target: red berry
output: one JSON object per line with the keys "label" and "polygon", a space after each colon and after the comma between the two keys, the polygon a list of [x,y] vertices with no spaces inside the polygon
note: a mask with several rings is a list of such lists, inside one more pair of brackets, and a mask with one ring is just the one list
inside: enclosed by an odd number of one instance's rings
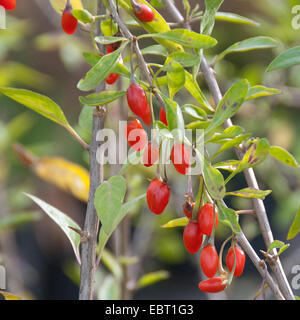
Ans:
{"label": "red berry", "polygon": [[108,54],[113,52],[114,50],[115,52],[114,46],[113,48],[112,44],[108,44],[107,43],[106,48]]}
{"label": "red berry", "polygon": [[75,33],[77,26],[78,22],[77,20],[72,14],[68,8],[66,8],[63,13],[62,16],[62,22],[61,20],[62,27],[65,32],[65,33],[70,34],[70,35]]}
{"label": "red berry", "polygon": [[158,160],[159,156],[159,149],[154,145],[150,142],[149,142],[145,149],[143,156],[143,163],[146,167],[150,167],[151,166]]}
{"label": "red berry", "polygon": [[155,15],[153,11],[150,7],[145,4],[134,4],[133,6],[133,10],[135,15],[140,21],[145,22],[150,22],[154,20]]}
{"label": "red berry", "polygon": [[196,202],[191,203],[187,202],[185,202],[183,206],[183,208],[184,214],[185,214],[187,218],[191,219],[192,217],[192,213],[195,203]]}
{"label": "red berry", "polygon": [[224,284],[224,279],[221,277],[215,277],[207,280],[201,281],[198,286],[199,286],[199,289],[205,292],[212,293],[216,293],[222,291],[226,288],[226,281]]}
{"label": "red berry", "polygon": [[183,235],[184,244],[187,251],[188,251],[192,254],[198,252],[201,246],[203,238],[203,234],[201,233],[197,222],[190,221],[186,227],[185,227]]}
{"label": "red berry", "polygon": [[[145,123],[149,125],[151,122],[151,111],[146,94],[143,88],[136,83],[131,83],[131,84],[127,90],[127,101],[129,106],[133,113],[142,118]],[[150,115],[150,120],[149,118]]]}
{"label": "red berry", "polygon": [[0,6],[2,6],[6,9],[4,10],[14,10],[16,7],[16,1],[14,0],[0,0]]}
{"label": "red berry", "polygon": [[134,118],[130,118],[128,122],[127,121],[126,132],[127,140],[129,145],[136,151],[141,151],[145,147],[147,139],[147,135],[141,123],[138,119]]}
{"label": "red berry", "polygon": [[114,84],[117,80],[119,78],[119,74],[115,73],[111,73],[106,79],[106,83],[110,85]]}
{"label": "red berry", "polygon": [[200,256],[200,265],[204,274],[209,278],[213,277],[216,273],[218,269],[218,255],[216,250],[214,246],[210,245],[206,245],[202,250]]}
{"label": "red berry", "polygon": [[169,202],[170,190],[167,184],[157,179],[153,179],[150,184],[147,191],[147,201],[150,211],[156,214],[161,214],[164,210],[168,203]]}
{"label": "red berry", "polygon": [[[238,246],[236,246],[234,247],[236,258],[236,265],[234,273],[234,276],[240,276],[243,272],[245,263],[245,259],[246,259],[244,251]],[[234,252],[232,248],[231,247],[228,251],[226,258],[226,264],[230,272],[231,272],[234,266]]]}
{"label": "red berry", "polygon": [[168,124],[166,116],[166,112],[162,106],[160,110],[160,116],[159,114],[160,118],[160,121],[166,125],[167,127],[168,125]]}
{"label": "red berry", "polygon": [[[209,203],[206,203],[200,210],[198,216],[198,220],[201,232],[204,234],[209,235],[212,233],[213,227],[213,214],[214,216],[213,209],[213,204]],[[217,228],[218,224],[218,210],[216,206],[215,207],[215,229]]]}
{"label": "red berry", "polygon": [[177,172],[184,175],[187,173],[189,166],[190,157],[190,153],[187,148],[183,144],[179,143],[174,143],[173,147],[171,151],[171,160]]}

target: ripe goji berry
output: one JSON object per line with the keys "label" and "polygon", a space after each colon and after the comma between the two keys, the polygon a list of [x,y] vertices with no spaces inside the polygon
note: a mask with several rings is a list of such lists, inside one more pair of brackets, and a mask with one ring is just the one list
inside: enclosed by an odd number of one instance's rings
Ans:
{"label": "ripe goji berry", "polygon": [[166,115],[166,112],[163,107],[161,107],[159,117],[160,117],[160,121],[166,125],[167,127],[168,125],[167,119]]}
{"label": "ripe goji berry", "polygon": [[183,234],[183,239],[186,250],[193,254],[199,251],[200,248],[202,243],[203,238],[203,234],[200,231],[199,226],[197,222],[190,221],[185,228]]}
{"label": "ripe goji berry", "polygon": [[204,274],[209,278],[213,277],[216,273],[218,269],[218,255],[216,250],[214,246],[210,245],[206,245],[202,250],[200,256],[200,265]]}
{"label": "ripe goji berry", "polygon": [[158,160],[159,156],[159,150],[155,145],[150,142],[149,142],[145,149],[143,156],[143,163],[146,167],[150,167],[151,166]]}
{"label": "ripe goji berry", "polygon": [[133,117],[128,120],[127,125],[125,129],[128,143],[135,151],[141,151],[145,147],[147,139],[147,135],[140,121]]}
{"label": "ripe goji berry", "polygon": [[227,285],[225,280],[221,277],[215,277],[207,280],[201,281],[198,286],[199,286],[199,289],[205,292],[212,293],[216,293],[222,291],[226,288]]}
{"label": "ripe goji berry", "polygon": [[192,212],[195,205],[195,202],[193,202],[191,203],[186,201],[183,205],[183,209],[184,213],[185,214],[187,218],[191,219],[192,217]]}
{"label": "ripe goji berry", "polygon": [[69,9],[68,4],[62,15],[62,19],[61,22],[64,32],[71,35],[75,33],[77,26],[78,22],[76,18],[72,15],[70,8]]}
{"label": "ripe goji berry", "polygon": [[106,79],[106,83],[110,85],[114,84],[117,80],[119,78],[119,74],[115,73],[111,73]]}
{"label": "ripe goji berry", "polygon": [[158,215],[162,213],[169,202],[170,192],[169,186],[165,183],[158,179],[153,179],[150,184],[147,191],[147,201],[150,211]]}
{"label": "ripe goji berry", "polygon": [[171,160],[177,172],[184,175],[187,173],[189,166],[190,157],[190,153],[188,149],[183,144],[175,142],[173,146],[171,152]]}
{"label": "ripe goji berry", "polygon": [[138,4],[134,1],[132,1],[133,11],[135,15],[140,21],[145,22],[150,22],[154,20],[155,16],[154,12],[150,7],[145,4]]}
{"label": "ripe goji berry", "polygon": [[6,9],[4,10],[14,10],[16,7],[16,1],[14,0],[0,0],[0,6],[2,6]]}
{"label": "ripe goji berry", "polygon": [[[210,235],[212,233],[213,227],[213,220],[214,222],[213,215],[214,215],[213,208],[213,204],[209,203],[206,203],[200,210],[198,216],[198,220],[201,232],[206,235]],[[216,206],[215,207],[215,229],[217,228],[218,224],[218,210]]]}
{"label": "ripe goji berry", "polygon": [[236,260],[236,265],[234,273],[234,276],[240,276],[243,272],[245,264],[245,259],[246,259],[244,251],[238,246],[234,246],[234,250],[234,252],[231,247],[228,251],[226,258],[226,264],[228,268],[229,271],[231,272],[234,266],[234,253],[235,250]]}

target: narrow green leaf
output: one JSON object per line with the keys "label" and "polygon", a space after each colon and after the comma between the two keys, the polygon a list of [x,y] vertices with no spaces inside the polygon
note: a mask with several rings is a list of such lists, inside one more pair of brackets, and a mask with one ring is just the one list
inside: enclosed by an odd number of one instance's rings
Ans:
{"label": "narrow green leaf", "polygon": [[267,68],[266,72],[283,69],[286,68],[296,65],[300,64],[300,46],[296,46],[287,50],[274,59]]}
{"label": "narrow green leaf", "polygon": [[205,10],[204,15],[201,22],[201,33],[204,34],[210,35],[213,29],[215,22],[215,16],[219,8],[223,2],[223,0],[205,0]]}
{"label": "narrow green leaf", "polygon": [[241,229],[238,220],[239,220],[238,216],[234,210],[226,207],[226,206],[223,205],[221,201],[217,201],[218,209],[218,217],[219,221],[225,225],[229,226],[235,234],[237,234],[241,232]]}
{"label": "narrow green leaf", "polygon": [[299,207],[294,220],[288,232],[287,239],[288,240],[290,240],[294,238],[300,231],[300,207]]}
{"label": "narrow green leaf", "polygon": [[[111,37],[115,35],[118,31],[118,27],[114,20],[112,18],[108,18],[110,19],[101,20],[100,26],[102,34],[105,36],[109,36]],[[97,2],[96,5],[97,6],[98,6]]]}
{"label": "narrow green leaf", "polygon": [[226,12],[217,12],[215,16],[216,21],[217,20],[235,23],[252,25],[253,26],[258,26],[261,25],[257,22],[253,20],[239,15],[234,13]]}
{"label": "narrow green leaf", "polygon": [[240,80],[231,86],[231,87],[226,93],[218,105],[213,119],[211,123],[207,129],[206,128],[206,133],[214,129],[220,125],[229,118],[231,118],[238,110],[244,101],[247,95],[249,82],[246,80]]}
{"label": "narrow green leaf", "polygon": [[228,192],[226,192],[226,196],[232,195],[235,196],[247,198],[256,198],[263,199],[273,191],[271,190],[261,190],[252,188],[248,187],[250,188],[245,188],[240,190]]}
{"label": "narrow green leaf", "polygon": [[288,151],[281,147],[277,146],[271,146],[270,149],[270,154],[271,156],[287,165],[298,168],[299,166],[299,165],[296,160]]}
{"label": "narrow green leaf", "polygon": [[1,218],[0,221],[0,231],[6,230],[18,227],[24,224],[26,224],[31,222],[36,221],[40,218],[40,216],[39,212],[22,212],[14,214]]}
{"label": "narrow green leaf", "polygon": [[142,49],[141,51],[143,55],[150,54],[154,55],[158,55],[166,57],[168,56],[168,52],[165,47],[164,47],[161,45],[153,45]]}
{"label": "narrow green leaf", "polygon": [[173,99],[174,95],[184,86],[185,82],[185,71],[183,67],[177,62],[173,60],[169,57],[166,61],[165,67],[167,67],[167,76],[169,92],[170,98]]}
{"label": "narrow green leaf", "polygon": [[93,17],[91,13],[87,10],[83,9],[84,10],[77,9],[73,9],[72,12],[72,14],[75,18],[84,23],[89,23],[93,21]]}
{"label": "narrow green leaf", "polygon": [[186,114],[195,119],[200,120],[205,120],[207,119],[207,115],[205,111],[202,109],[200,107],[189,104],[186,104],[182,106],[182,111]]}
{"label": "narrow green leaf", "polygon": [[104,56],[98,61],[96,65],[91,68],[87,73],[85,77],[85,78],[80,80],[77,86],[81,91],[89,91],[95,89],[99,83],[106,79],[107,76],[111,73],[113,68],[116,64],[118,59],[119,58],[122,47],[120,47],[120,48],[113,52]]}
{"label": "narrow green leaf", "polygon": [[220,200],[224,198],[226,190],[225,187],[224,178],[220,171],[209,164],[207,160],[204,160],[204,166],[203,170],[205,185],[211,197],[215,200]]}
{"label": "narrow green leaf", "polygon": [[240,144],[251,136],[251,134],[243,134],[245,135],[240,135],[230,140],[223,143],[221,147],[213,156],[213,158],[214,158],[221,153],[234,147],[240,145]]}
{"label": "narrow green leaf", "polygon": [[272,88],[268,88],[264,86],[260,85],[257,85],[249,88],[247,96],[245,100],[255,99],[261,97],[274,95],[282,93],[281,92],[281,91],[277,89]]}
{"label": "narrow green leaf", "polygon": [[109,250],[105,249],[104,249],[102,254],[102,258],[101,260],[103,263],[114,276],[116,279],[121,280],[123,277],[123,272],[122,268],[120,264],[116,258]]}
{"label": "narrow green leaf", "polygon": [[142,276],[139,280],[137,284],[137,289],[141,289],[142,288],[156,283],[169,278],[170,277],[170,273],[168,271],[162,270],[160,271],[159,271],[148,273]]}
{"label": "narrow green leaf", "polygon": [[274,240],[270,245],[267,251],[267,253],[268,253],[274,249],[277,248],[275,249],[281,248],[286,246],[287,245],[283,242],[278,240]]}
{"label": "narrow green leaf", "polygon": [[238,160],[226,160],[228,161],[219,162],[214,164],[213,166],[218,169],[224,170],[232,172],[236,170],[240,163],[240,161]]}
{"label": "narrow green leaf", "polygon": [[84,106],[81,111],[81,112],[79,116],[79,123],[80,127],[90,133],[92,132],[93,118],[93,109],[88,106]]}
{"label": "narrow green leaf", "polygon": [[104,45],[114,43],[121,41],[126,41],[127,39],[123,37],[109,36],[97,36],[96,38],[95,36],[95,41],[100,44]]}
{"label": "narrow green leaf", "polygon": [[80,96],[79,99],[81,103],[81,104],[91,106],[99,106],[107,104],[112,102],[125,95],[126,95],[126,91],[105,91],[103,92],[91,94],[85,97]]}
{"label": "narrow green leaf", "polygon": [[186,226],[188,224],[189,220],[187,217],[183,217],[175,219],[169,221],[160,227],[163,228],[167,228],[182,227]]}
{"label": "narrow green leaf", "polygon": [[276,47],[278,43],[273,39],[269,37],[261,36],[256,37],[250,38],[234,44],[229,47],[224,51],[217,56],[216,61],[219,61],[224,58],[227,54],[237,52],[244,52],[252,50],[263,49],[271,48]]}
{"label": "narrow green leaf", "polygon": [[170,53],[169,58],[171,58],[182,65],[184,67],[191,67],[195,65],[200,63],[200,59],[199,56],[190,53],[184,52],[175,52],[171,54]]}
{"label": "narrow green leaf", "polygon": [[38,198],[32,195],[25,193],[24,192],[25,195],[34,201],[37,205],[41,207],[46,214],[59,226],[68,238],[71,243],[72,246],[76,257],[79,264],[81,263],[79,249],[80,241],[80,237],[79,233],[76,232],[69,227],[71,227],[80,231],[81,230],[80,226],[69,217],[65,214],[49,204]]}
{"label": "narrow green leaf", "polygon": [[234,125],[225,129],[223,132],[219,133],[218,132],[213,135],[207,142],[212,143],[223,143],[229,140],[230,139],[232,139],[241,134],[245,131],[244,128]]}

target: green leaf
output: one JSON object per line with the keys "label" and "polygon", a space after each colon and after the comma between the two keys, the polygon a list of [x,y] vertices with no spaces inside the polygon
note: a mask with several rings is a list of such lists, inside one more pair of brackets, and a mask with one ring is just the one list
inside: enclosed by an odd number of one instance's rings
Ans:
{"label": "green leaf", "polygon": [[73,9],[72,12],[72,14],[75,18],[84,23],[89,23],[93,21],[93,17],[89,11],[84,9],[83,10],[77,9]]}
{"label": "green leaf", "polygon": [[241,80],[232,85],[232,86],[226,93],[218,105],[213,119],[211,123],[207,129],[206,128],[206,133],[214,129],[220,125],[229,118],[231,118],[238,110],[244,101],[247,95],[249,82],[246,80]]}
{"label": "green leaf", "polygon": [[93,109],[88,106],[84,106],[82,110],[81,111],[79,118],[79,123],[80,127],[84,129],[88,132],[90,133],[92,132],[93,118]]}
{"label": "green leaf", "polygon": [[299,165],[296,160],[288,151],[281,147],[277,146],[271,146],[270,149],[270,154],[271,156],[287,165],[298,168],[299,166]]}
{"label": "green leaf", "polygon": [[0,87],[0,92],[5,95],[12,99],[36,112],[49,119],[63,126],[64,127],[69,128],[70,126],[63,112],[59,106],[55,102],[49,98],[43,95],[33,92],[29,90],[12,88]]}
{"label": "green leaf", "polygon": [[95,36],[95,41],[100,44],[104,45],[114,43],[121,41],[126,41],[127,39],[123,37],[109,36],[97,36],[96,38]]}
{"label": "green leaf", "polygon": [[204,166],[203,170],[205,185],[211,197],[216,200],[220,200],[224,198],[226,190],[225,187],[224,178],[220,171],[209,164],[207,160],[204,160]]}
{"label": "green leaf", "polygon": [[137,151],[131,150],[127,157],[127,158],[120,171],[119,174],[122,175],[130,165],[138,164],[142,163],[141,160],[143,156],[143,152],[144,150],[140,152],[141,151]]}
{"label": "green leaf", "polygon": [[159,271],[148,273],[142,276],[139,280],[137,284],[136,289],[140,289],[144,287],[148,286],[169,278],[170,277],[170,273],[168,271],[162,270],[160,271]]}
{"label": "green leaf", "polygon": [[213,166],[218,169],[224,170],[232,172],[236,170],[240,163],[240,161],[238,160],[226,160],[228,161],[219,162],[214,164]]}
{"label": "green leaf", "polygon": [[183,141],[184,133],[184,129],[185,127],[182,113],[180,108],[176,102],[170,99],[164,95],[162,95],[166,108],[166,113],[169,131],[171,131],[174,137],[178,142],[182,142]]}
{"label": "green leaf", "polygon": [[118,31],[118,27],[116,23],[115,23],[113,19],[109,18],[110,19],[101,20],[100,26],[102,34],[105,36],[109,36],[111,37],[115,35]]}
{"label": "green leaf", "polygon": [[30,222],[37,221],[40,217],[40,216],[39,212],[20,212],[22,213],[11,214],[13,215],[6,216],[0,219],[0,231],[11,229],[22,225]]}
{"label": "green leaf", "polygon": [[137,37],[140,38],[144,38],[148,37],[161,39],[165,39],[176,42],[177,43],[183,46],[188,48],[203,49],[211,48],[217,44],[217,40],[209,36],[200,34],[197,33],[186,29],[175,29],[173,30],[161,33],[151,34],[147,34]]}
{"label": "green leaf", "polygon": [[123,96],[126,95],[126,91],[103,91],[103,92],[91,94],[85,97],[80,96],[79,99],[81,103],[81,104],[89,106],[99,106],[107,104],[114,101]]}
{"label": "green leaf", "polygon": [[282,252],[281,250],[281,254],[289,245],[288,243],[287,245],[283,242],[278,240],[274,240],[270,245],[267,251],[267,253],[268,253],[274,249],[276,248],[276,249],[280,248],[281,249],[285,247],[285,248]]}
{"label": "green leaf", "polygon": [[204,15],[201,22],[201,33],[204,34],[210,35],[213,29],[215,21],[215,17],[216,13],[223,2],[223,0],[205,0],[205,10]]}
{"label": "green leaf", "polygon": [[223,205],[221,201],[217,201],[218,209],[218,217],[219,221],[225,225],[229,226],[235,234],[237,234],[241,232],[241,229],[238,220],[240,219],[239,218],[235,211]]}
{"label": "green leaf", "polygon": [[167,228],[182,227],[186,226],[188,224],[189,220],[187,217],[183,217],[175,219],[169,221],[160,227],[163,228]]}
{"label": "green leaf", "polygon": [[278,43],[273,39],[269,37],[261,36],[256,37],[250,38],[234,44],[229,47],[224,51],[217,56],[216,61],[219,61],[224,58],[227,54],[237,52],[244,52],[252,50],[271,48],[276,47]]}
{"label": "green leaf", "polygon": [[98,295],[98,299],[101,300],[119,300],[120,298],[120,285],[116,278],[113,276],[109,274],[108,274],[101,283],[101,285],[99,289],[97,290],[99,291]]}
{"label": "green leaf", "polygon": [[223,143],[229,140],[230,139],[232,139],[241,134],[244,132],[244,128],[234,125],[227,128],[221,133],[216,133],[206,142],[213,143]]}
{"label": "green leaf", "polygon": [[173,99],[174,95],[184,86],[185,82],[185,71],[183,67],[177,62],[169,58],[166,61],[165,67],[167,68],[167,76],[169,92],[170,98]]}
{"label": "green leaf", "polygon": [[87,73],[85,77],[85,78],[80,80],[77,86],[79,90],[84,91],[89,91],[95,89],[99,83],[106,79],[107,76],[111,73],[113,68],[116,64],[118,59],[119,58],[122,47],[120,47],[120,48],[113,52],[104,56],[98,61],[96,65],[91,68]]}
{"label": "green leaf", "polygon": [[182,109],[183,113],[184,113],[195,119],[200,120],[205,120],[207,119],[207,115],[205,111],[202,109],[200,107],[189,104],[186,104],[182,106]]}
{"label": "green leaf", "polygon": [[169,58],[171,58],[182,65],[184,67],[191,67],[195,65],[200,63],[200,57],[196,55],[190,53],[184,52],[175,52],[171,54],[170,53]]}
{"label": "green leaf", "polygon": [[282,93],[281,92],[281,91],[277,89],[273,88],[268,88],[264,86],[260,85],[257,85],[249,88],[247,96],[245,100],[255,99],[261,97],[274,95]]}
{"label": "green leaf", "polygon": [[123,277],[123,271],[121,266],[117,259],[113,255],[109,250],[105,249],[104,249],[102,254],[102,258],[101,260],[103,263],[107,268],[114,276],[116,279],[121,280]]}
{"label": "green leaf", "polygon": [[79,249],[80,241],[80,237],[79,233],[76,232],[69,227],[71,227],[80,231],[81,230],[80,226],[69,217],[65,214],[56,208],[47,203],[40,199],[32,195],[25,193],[24,192],[25,195],[34,201],[37,205],[41,207],[46,214],[59,226],[68,238],[71,243],[73,249],[76,257],[79,264],[81,263]]}
{"label": "green leaf", "polygon": [[296,65],[300,64],[300,46],[296,46],[296,47],[288,49],[273,60],[268,67],[267,66],[266,72],[283,69],[286,68]]}
{"label": "green leaf", "polygon": [[294,220],[288,232],[287,239],[288,240],[290,240],[294,238],[300,231],[300,207],[299,207]]}
{"label": "green leaf", "polygon": [[165,47],[164,47],[161,45],[153,45],[142,49],[141,51],[143,55],[149,54],[162,56],[166,57],[168,56],[168,52]]}
{"label": "green leaf", "polygon": [[251,136],[251,134],[242,134],[244,135],[240,135],[230,140],[223,143],[221,147],[213,156],[213,158],[214,158],[221,153],[236,146],[240,145],[240,144]]}
{"label": "green leaf", "polygon": [[246,24],[254,26],[258,26],[261,25],[257,22],[253,20],[239,15],[234,13],[226,12],[217,12],[215,16],[215,19],[218,20],[229,22],[244,24]]}
{"label": "green leaf", "polygon": [[248,187],[250,188],[245,188],[240,190],[228,192],[226,192],[226,196],[232,195],[235,196],[247,198],[256,198],[263,199],[273,191],[271,190],[261,190],[252,188]]}

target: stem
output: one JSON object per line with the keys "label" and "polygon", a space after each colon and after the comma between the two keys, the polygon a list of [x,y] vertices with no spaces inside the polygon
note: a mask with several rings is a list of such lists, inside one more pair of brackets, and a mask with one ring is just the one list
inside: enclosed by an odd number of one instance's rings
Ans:
{"label": "stem", "polygon": [[204,179],[202,175],[200,175],[199,178],[199,187],[197,196],[195,205],[194,206],[192,213],[192,220],[197,221],[198,219],[198,214],[202,204],[203,193],[204,189]]}

